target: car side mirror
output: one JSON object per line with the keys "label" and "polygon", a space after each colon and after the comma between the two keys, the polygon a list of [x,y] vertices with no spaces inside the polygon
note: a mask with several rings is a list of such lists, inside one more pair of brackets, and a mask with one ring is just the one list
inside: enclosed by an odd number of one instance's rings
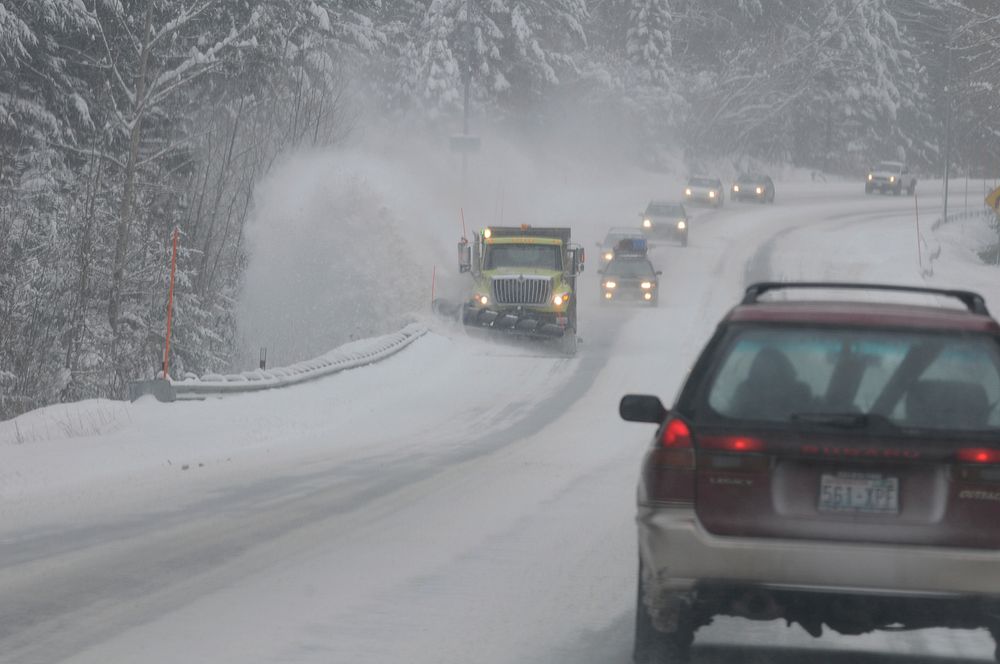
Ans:
{"label": "car side mirror", "polygon": [[621,399],[619,407],[619,415],[626,421],[660,424],[665,420],[669,412],[662,404],[658,397],[649,395],[640,395],[628,394]]}

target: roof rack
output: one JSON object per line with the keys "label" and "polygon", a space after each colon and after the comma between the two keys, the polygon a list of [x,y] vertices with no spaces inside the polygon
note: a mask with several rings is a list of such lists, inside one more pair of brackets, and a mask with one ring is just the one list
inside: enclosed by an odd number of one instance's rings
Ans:
{"label": "roof rack", "polygon": [[756,304],[762,295],[770,291],[792,289],[862,290],[871,290],[927,294],[953,298],[958,300],[972,313],[990,316],[983,297],[977,293],[970,291],[883,284],[831,282],[759,282],[747,287],[741,304]]}

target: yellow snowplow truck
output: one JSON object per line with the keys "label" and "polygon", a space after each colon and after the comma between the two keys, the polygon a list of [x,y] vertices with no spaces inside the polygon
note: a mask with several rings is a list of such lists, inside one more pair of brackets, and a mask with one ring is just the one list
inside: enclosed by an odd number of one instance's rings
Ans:
{"label": "yellow snowplow truck", "polygon": [[473,279],[471,292],[462,309],[462,320],[465,325],[511,335],[557,342],[564,353],[575,354],[577,341],[577,277],[584,268],[584,249],[571,243],[571,231],[567,228],[521,226],[517,227],[487,227],[478,232],[471,244],[465,237],[458,245],[460,271],[470,273]]}

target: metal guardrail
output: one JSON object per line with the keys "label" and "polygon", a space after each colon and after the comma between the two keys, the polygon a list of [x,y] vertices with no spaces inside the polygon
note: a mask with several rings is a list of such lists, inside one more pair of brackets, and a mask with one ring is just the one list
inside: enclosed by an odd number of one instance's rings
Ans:
{"label": "metal guardrail", "polygon": [[[985,207],[980,208],[966,209],[948,214],[947,217],[939,217],[931,224],[930,231],[933,236],[942,226],[953,223],[973,219],[980,219],[987,222],[995,218],[991,208]],[[923,269],[923,276],[928,277],[934,275],[934,263],[940,257],[942,249],[940,241],[935,237],[934,241],[936,246],[932,249],[921,234],[920,241],[928,253],[926,265]]]}
{"label": "metal guardrail", "polygon": [[994,218],[994,212],[989,208],[985,206],[981,208],[967,209],[962,211],[949,214],[947,218],[939,217],[931,226],[932,231],[938,230],[941,226],[963,220],[981,218],[984,220],[990,220]]}
{"label": "metal guardrail", "polygon": [[129,396],[132,401],[151,393],[158,401],[197,400],[212,396],[244,393],[285,387],[316,379],[346,370],[375,363],[397,353],[428,332],[424,325],[413,323],[396,333],[347,344],[318,357],[288,366],[267,370],[255,370],[230,375],[208,374],[199,378],[171,381],[162,379],[139,381],[129,384]]}

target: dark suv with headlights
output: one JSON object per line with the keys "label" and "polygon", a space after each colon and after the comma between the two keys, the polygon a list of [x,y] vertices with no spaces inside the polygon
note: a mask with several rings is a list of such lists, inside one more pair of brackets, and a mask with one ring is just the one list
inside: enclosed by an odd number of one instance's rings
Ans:
{"label": "dark suv with headlights", "polygon": [[[673,407],[668,411],[655,396],[627,395],[619,405],[622,418],[659,426],[642,465],[638,491],[639,581],[634,655],[637,663],[684,661],[698,629],[718,615],[796,622],[815,637],[826,627],[849,636],[882,629],[985,628],[1000,636],[1000,389],[1000,329],[979,295],[970,292],[855,284],[762,283],[749,287],[742,302],[723,319],[695,364]],[[869,297],[863,302],[828,294],[861,290]],[[873,293],[887,294],[883,302],[870,301]]]}
{"label": "dark suv with headlights", "polygon": [[730,196],[732,201],[743,201],[750,200],[762,203],[774,203],[775,190],[773,181],[768,175],[745,173],[739,176],[732,186]]}
{"label": "dark suv with headlights", "polygon": [[654,200],[649,202],[644,212],[640,213],[641,221],[641,231],[646,237],[652,240],[664,239],[678,242],[682,246],[687,246],[690,221],[688,214],[683,204],[674,202]]}

